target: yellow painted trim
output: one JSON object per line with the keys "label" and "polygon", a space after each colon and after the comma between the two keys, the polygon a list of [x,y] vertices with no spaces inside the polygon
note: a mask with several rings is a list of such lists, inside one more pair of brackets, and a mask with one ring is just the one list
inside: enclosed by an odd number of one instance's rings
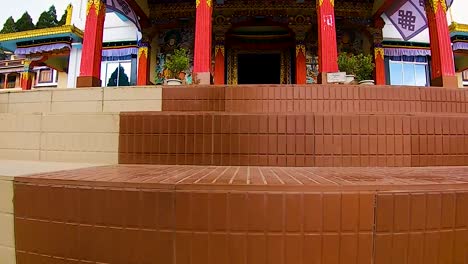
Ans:
{"label": "yellow painted trim", "polygon": [[461,24],[454,22],[452,22],[452,23],[449,27],[450,32],[467,32],[468,34],[468,24]]}
{"label": "yellow painted trim", "polygon": [[144,55],[145,55],[146,59],[148,56],[148,47],[140,47],[138,51],[138,58],[139,58]]}
{"label": "yellow painted trim", "polygon": [[[319,6],[322,6],[323,5],[323,1],[325,0],[318,0],[319,2],[318,1]],[[334,7],[334,0],[329,0],[332,6]]]}
{"label": "yellow painted trim", "polygon": [[378,47],[380,48],[376,48],[374,49],[375,55],[376,60],[379,57],[384,58],[384,48]]}
{"label": "yellow painted trim", "polygon": [[66,21],[65,25],[71,25],[72,23],[73,6],[70,3],[67,7],[66,11],[67,13],[66,17]]}
{"label": "yellow painted trim", "polygon": [[48,28],[31,30],[27,31],[11,33],[4,34],[0,34],[0,42],[7,41],[15,40],[19,40],[27,38],[31,38],[61,34],[68,33],[72,33],[80,37],[81,38],[83,38],[83,31],[79,30],[79,29],[72,25],[64,25],[64,26]]}
{"label": "yellow painted trim", "polygon": [[89,15],[90,10],[93,5],[95,10],[97,17],[101,12],[105,12],[106,8],[105,4],[100,0],[88,0],[87,7],[87,15]]}
{"label": "yellow painted trim", "polygon": [[216,45],[215,48],[215,56],[217,55],[218,51],[221,51],[223,56],[225,56],[225,47],[222,45]]}
{"label": "yellow painted trim", "polygon": [[198,8],[200,4],[200,0],[196,0],[196,8]]}
{"label": "yellow painted trim", "polygon": [[432,9],[434,13],[437,13],[439,5],[439,3],[445,13],[447,10],[446,0],[428,0],[427,3],[431,9]]}
{"label": "yellow painted trim", "polygon": [[300,52],[303,53],[304,57],[306,54],[306,49],[305,45],[301,45],[303,44],[299,45],[296,45],[296,57],[298,56]]}

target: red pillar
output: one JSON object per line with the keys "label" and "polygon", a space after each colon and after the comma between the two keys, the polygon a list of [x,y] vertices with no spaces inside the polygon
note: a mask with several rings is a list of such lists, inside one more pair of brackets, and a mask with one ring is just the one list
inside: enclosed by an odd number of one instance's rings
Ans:
{"label": "red pillar", "polygon": [[454,88],[458,88],[458,82],[455,73],[455,68],[452,48],[446,15],[447,7],[445,1],[435,0],[426,0],[426,10],[429,29],[431,50],[432,70],[432,80],[431,84],[434,86],[438,86]]}
{"label": "red pillar", "polygon": [[144,43],[140,45],[138,52],[138,56],[137,77],[137,85],[140,86],[144,86],[149,84],[149,64],[150,60],[149,51],[149,45],[145,43]]}
{"label": "red pillar", "polygon": [[336,28],[335,24],[334,5],[334,0],[316,0],[317,2],[318,35],[318,44],[319,76],[319,83],[326,83],[326,73],[338,71],[337,54]]}
{"label": "red pillar", "polygon": [[101,72],[102,48],[104,23],[106,10],[105,4],[100,0],[88,0],[86,22],[83,41],[82,57],[81,62],[80,75],[77,79],[77,87],[100,87],[101,83],[100,76]]}
{"label": "red pillar", "polygon": [[194,67],[193,72],[195,80],[200,84],[210,84],[211,55],[212,33],[212,0],[196,0],[196,15],[195,36],[194,59]]}
{"label": "red pillar", "polygon": [[32,61],[28,60],[25,60],[24,63],[24,67],[23,71],[20,76],[20,85],[23,91],[24,90],[31,90],[33,81],[34,73],[31,71],[33,66],[32,65]]}
{"label": "red pillar", "polygon": [[384,54],[384,49],[381,47],[376,47],[374,48],[375,60],[375,81],[376,85],[385,85],[386,83],[385,65]]}
{"label": "red pillar", "polygon": [[306,48],[304,44],[302,43],[297,43],[296,46],[296,84],[306,84],[306,76],[307,72],[306,65]]}
{"label": "red pillar", "polygon": [[224,85],[225,83],[225,49],[224,45],[220,44],[215,46],[215,62],[214,79],[214,83],[217,85]]}
{"label": "red pillar", "polygon": [[4,75],[4,80],[3,89],[9,88],[7,87],[8,85],[8,75],[10,74],[6,73]]}
{"label": "red pillar", "polygon": [[22,90],[31,90],[32,86],[33,78],[34,74],[32,72],[28,71],[25,71],[21,73],[21,80],[20,82]]}

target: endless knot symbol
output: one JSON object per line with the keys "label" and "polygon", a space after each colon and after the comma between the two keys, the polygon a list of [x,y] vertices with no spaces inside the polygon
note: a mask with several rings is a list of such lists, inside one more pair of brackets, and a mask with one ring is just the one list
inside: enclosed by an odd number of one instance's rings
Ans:
{"label": "endless knot symbol", "polygon": [[414,16],[412,11],[409,11],[399,10],[398,16],[399,16],[398,20],[398,24],[400,24],[402,28],[410,31],[414,31],[415,30],[415,26],[414,24],[416,21],[416,16]]}
{"label": "endless knot symbol", "polygon": [[425,5],[425,0],[419,0],[419,5],[422,7],[426,6]]}

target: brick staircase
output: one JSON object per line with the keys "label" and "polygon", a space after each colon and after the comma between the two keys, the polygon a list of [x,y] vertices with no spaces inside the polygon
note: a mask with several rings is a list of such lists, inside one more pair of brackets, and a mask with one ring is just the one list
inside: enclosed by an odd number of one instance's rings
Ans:
{"label": "brick staircase", "polygon": [[435,88],[334,86],[247,86],[227,87],[163,88],[163,112],[130,112],[121,114],[119,154],[119,163],[124,164],[213,165],[228,166],[332,167],[408,167],[431,166],[459,166],[468,164],[468,93],[463,90],[455,90]]}

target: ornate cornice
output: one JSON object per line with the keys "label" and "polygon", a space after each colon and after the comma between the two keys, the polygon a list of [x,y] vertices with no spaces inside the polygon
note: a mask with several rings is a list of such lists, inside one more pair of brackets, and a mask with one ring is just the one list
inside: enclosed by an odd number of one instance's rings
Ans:
{"label": "ornate cornice", "polygon": [[30,38],[40,37],[45,36],[49,36],[61,34],[71,33],[83,39],[83,31],[79,30],[79,29],[72,25],[64,25],[64,26],[48,28],[31,30],[27,31],[11,33],[4,34],[0,34],[0,42],[6,41],[19,40]]}
{"label": "ornate cornice", "polygon": [[[282,1],[270,2],[260,0],[258,1],[249,1],[248,6],[242,1],[227,1],[223,4],[217,4],[214,0],[212,3],[214,10],[214,17],[221,15],[226,17],[247,16],[264,16],[287,17],[292,17],[300,15],[315,19],[317,5],[319,0],[315,1],[304,1],[304,3]],[[150,16],[153,21],[163,21],[168,19],[187,18],[194,18],[197,3],[206,0],[197,0],[193,2],[159,3],[150,5]],[[335,15],[346,18],[359,18],[370,19],[372,16],[372,3],[363,2],[341,1],[333,1],[334,5]]]}

